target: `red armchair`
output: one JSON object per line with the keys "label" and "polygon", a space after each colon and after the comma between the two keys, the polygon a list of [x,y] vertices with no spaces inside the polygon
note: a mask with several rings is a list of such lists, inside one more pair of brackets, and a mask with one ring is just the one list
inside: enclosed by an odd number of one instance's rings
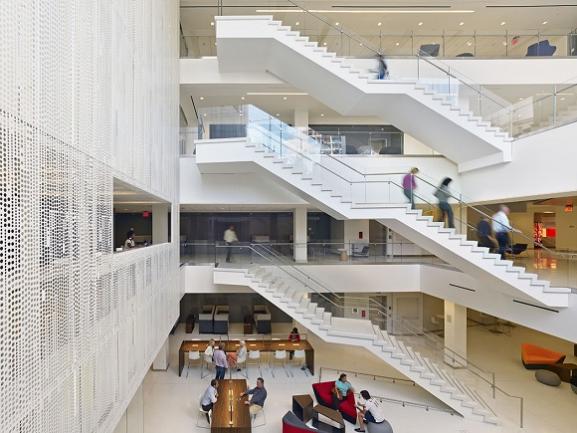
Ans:
{"label": "red armchair", "polygon": [[309,427],[294,414],[293,412],[289,411],[284,416],[282,419],[282,433],[318,433],[319,431],[315,429]]}
{"label": "red armchair", "polygon": [[[332,391],[335,385],[335,381],[331,381],[329,382],[325,382],[315,383],[312,385],[315,396],[318,403],[324,406],[334,408],[333,401],[333,393]],[[354,393],[348,392],[346,399],[340,401],[338,409],[344,418],[351,423],[356,424],[357,420],[357,413]]]}
{"label": "red armchair", "polygon": [[552,364],[563,363],[565,356],[564,354],[534,345],[525,343],[526,344],[522,344],[522,362],[526,369],[547,369],[547,366]]}

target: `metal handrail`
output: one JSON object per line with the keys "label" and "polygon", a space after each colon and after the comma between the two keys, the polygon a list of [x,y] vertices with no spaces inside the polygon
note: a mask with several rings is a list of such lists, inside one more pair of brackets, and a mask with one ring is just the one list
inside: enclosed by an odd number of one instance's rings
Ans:
{"label": "metal handrail", "polygon": [[[451,415],[461,415],[452,409],[434,406],[423,403],[413,402],[411,401],[375,395],[371,393],[371,396],[381,401],[397,404],[399,404],[404,407],[417,407],[425,409],[426,411],[433,410],[448,413]],[[401,382],[402,383],[409,382],[412,387],[416,385],[414,381],[398,378],[372,374],[340,369],[336,369],[328,367],[321,366],[319,372],[319,378],[318,383],[322,382],[322,378],[323,370],[331,370],[337,372],[337,374],[341,372],[351,373],[356,377],[360,375],[371,377],[373,377],[373,380],[380,379],[387,380],[393,383]],[[357,399],[359,398],[359,393],[354,393]]]}
{"label": "metal handrail", "polygon": [[[247,248],[253,251],[268,262],[272,264],[275,268],[280,270],[286,274],[292,279],[297,281],[305,287],[311,290],[331,305],[344,312],[344,305],[340,305],[326,295],[329,294],[335,296],[337,299],[342,298],[330,288],[325,285],[320,286],[327,290],[327,293],[320,292],[306,282],[300,279],[287,271],[285,267],[289,267],[292,269],[297,269],[299,273],[303,273],[303,271],[296,268],[293,264],[281,265],[276,264],[273,259],[264,255],[250,246],[243,246],[239,248]],[[520,399],[521,411],[523,406],[523,398],[518,396],[511,395],[499,387],[494,382],[494,372],[492,375],[492,382],[486,379],[481,375],[468,368],[468,365],[464,365],[463,367],[485,382],[490,385],[493,391],[493,397],[495,397],[495,390],[509,397]],[[390,317],[384,306],[377,301],[373,299],[373,302],[381,306],[381,314],[386,317]],[[482,371],[482,369],[474,364],[467,361],[467,363]],[[230,246],[217,245],[217,248],[230,248]],[[521,412],[521,426],[522,428],[523,420],[523,413]],[[381,332],[381,338],[385,339],[382,335],[382,331],[379,327],[379,332]],[[453,352],[449,347],[444,349]],[[311,282],[314,279],[310,278]],[[371,298],[369,298],[370,303]]]}
{"label": "metal handrail", "polygon": [[[333,24],[326,18],[316,13],[312,12],[303,6],[292,0],[287,0],[287,1],[306,13],[342,34],[346,35],[349,38],[370,50],[375,56],[379,56],[383,55],[382,50],[372,47],[372,44],[360,36],[350,31],[345,30],[343,26],[337,26]],[[449,70],[445,70],[425,57],[418,54],[409,57],[417,58],[417,61],[422,60],[450,77],[460,82],[472,90],[480,96],[483,96],[503,108],[507,108],[502,103],[491,98],[484,94],[478,89],[475,88],[470,84],[450,72],[450,67],[446,66]],[[480,88],[484,88],[481,85],[476,85]],[[441,63],[438,59],[437,62]]]}
{"label": "metal handrail", "polygon": [[[333,160],[341,164],[358,174],[365,177],[370,176],[379,176],[402,175],[407,173],[401,172],[373,173],[364,173],[347,163],[332,155],[327,155]],[[576,254],[556,252],[552,250],[541,243],[536,241],[531,237],[520,231],[515,231],[515,233],[532,244],[546,251],[550,254],[556,256],[563,256],[574,257]],[[479,208],[464,201],[449,190],[450,197],[456,200],[461,205],[471,209],[477,213],[493,222],[497,221],[492,217],[494,216],[488,214]],[[438,188],[438,185],[436,185],[419,175],[414,175],[418,180],[434,188]],[[476,231],[476,227],[468,224],[468,226],[472,228]],[[375,181],[378,182],[387,183],[392,181]]]}

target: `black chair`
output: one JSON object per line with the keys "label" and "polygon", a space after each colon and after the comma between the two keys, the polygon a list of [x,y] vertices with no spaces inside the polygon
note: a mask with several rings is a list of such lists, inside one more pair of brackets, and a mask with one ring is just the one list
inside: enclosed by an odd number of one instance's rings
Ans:
{"label": "black chair", "polygon": [[440,48],[440,44],[423,44],[419,49],[419,55],[424,56],[437,57],[439,54]]}
{"label": "black chair", "polygon": [[525,244],[517,243],[513,245],[512,244],[510,251],[510,253],[514,255],[518,255],[522,253],[527,250],[528,244]]}

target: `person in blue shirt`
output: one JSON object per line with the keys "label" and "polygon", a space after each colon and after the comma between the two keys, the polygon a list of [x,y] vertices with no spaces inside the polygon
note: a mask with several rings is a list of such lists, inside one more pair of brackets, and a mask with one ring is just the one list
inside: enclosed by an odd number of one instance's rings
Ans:
{"label": "person in blue shirt", "polygon": [[348,382],[346,374],[342,373],[339,377],[335,382],[335,386],[333,390],[334,399],[333,403],[336,409],[338,409],[340,402],[346,399],[349,393],[354,393],[354,390],[350,382]]}

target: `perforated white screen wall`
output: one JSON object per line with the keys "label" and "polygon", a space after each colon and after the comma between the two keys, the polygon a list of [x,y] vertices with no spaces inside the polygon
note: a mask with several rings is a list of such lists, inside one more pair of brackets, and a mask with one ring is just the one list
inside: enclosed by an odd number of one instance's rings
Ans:
{"label": "perforated white screen wall", "polygon": [[[167,0],[7,0],[0,11],[0,433],[52,433],[111,432],[178,315],[179,298],[177,241],[119,254],[112,254],[113,186],[114,176],[176,204],[178,179],[178,2]],[[177,204],[172,205],[172,233],[178,233]]]}

